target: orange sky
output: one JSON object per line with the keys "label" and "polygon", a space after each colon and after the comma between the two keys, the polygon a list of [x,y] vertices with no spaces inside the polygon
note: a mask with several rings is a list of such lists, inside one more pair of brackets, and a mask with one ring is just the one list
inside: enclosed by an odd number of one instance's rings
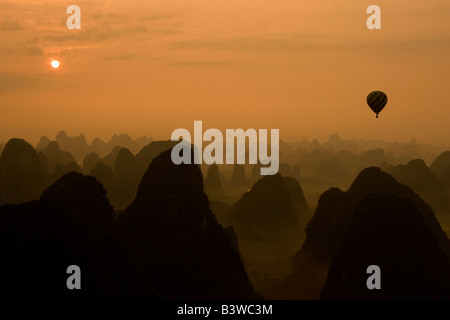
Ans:
{"label": "orange sky", "polygon": [[[336,130],[345,138],[375,138],[408,141],[415,137],[420,142],[448,145],[450,109],[449,87],[450,63],[450,4],[448,0],[409,1],[374,1],[348,0],[341,5],[335,0],[110,0],[69,1],[65,0],[28,0],[0,1],[0,142],[13,137],[22,137],[34,142],[43,134],[54,137],[59,130],[65,130],[72,136],[84,132],[89,141],[96,136],[107,140],[115,133],[129,133],[134,137],[145,135],[168,140],[172,131],[181,127],[193,130],[193,120],[202,120],[204,128],[280,128],[280,139],[291,141],[318,137],[321,141]],[[384,90],[390,102],[377,120],[365,102],[367,94],[375,90]],[[80,5],[82,12],[82,31],[69,31],[66,27],[66,8],[71,4]],[[366,8],[372,4],[380,5],[382,12],[382,30],[371,31],[366,28]],[[61,68],[56,71],[49,68],[52,57],[61,60]]]}

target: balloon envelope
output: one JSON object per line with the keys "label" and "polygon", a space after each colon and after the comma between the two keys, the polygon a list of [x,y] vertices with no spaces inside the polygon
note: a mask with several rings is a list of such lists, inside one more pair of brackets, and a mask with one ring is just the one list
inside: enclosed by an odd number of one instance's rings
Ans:
{"label": "balloon envelope", "polygon": [[378,115],[383,109],[386,105],[388,100],[386,95],[384,92],[380,91],[374,91],[369,94],[367,98],[367,103],[371,109],[375,112],[377,119]]}

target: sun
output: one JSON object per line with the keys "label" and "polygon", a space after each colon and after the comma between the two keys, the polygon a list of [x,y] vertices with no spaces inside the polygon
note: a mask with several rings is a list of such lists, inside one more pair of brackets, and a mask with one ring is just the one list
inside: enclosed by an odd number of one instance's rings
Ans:
{"label": "sun", "polygon": [[57,60],[53,60],[51,61],[51,65],[54,69],[58,69],[60,66],[60,62]]}

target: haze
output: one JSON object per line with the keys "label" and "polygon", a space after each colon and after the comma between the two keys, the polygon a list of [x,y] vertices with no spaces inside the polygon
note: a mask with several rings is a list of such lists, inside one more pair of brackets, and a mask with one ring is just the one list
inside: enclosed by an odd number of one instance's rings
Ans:
{"label": "haze", "polygon": [[[450,2],[443,0],[419,1],[362,1],[350,0],[341,5],[332,0],[316,1],[263,0],[127,1],[76,1],[82,12],[82,31],[71,31],[66,28],[66,6],[76,3],[60,0],[38,1],[0,1],[0,142],[16,137],[37,141],[41,135],[54,136],[60,129],[74,135],[83,132],[89,139],[97,136],[106,139],[117,133],[125,132],[134,136],[145,135],[168,140],[172,131],[178,128],[193,129],[193,120],[202,120],[205,128],[279,128],[282,140],[321,139],[336,131],[343,137],[408,141],[414,138],[422,142],[446,145],[450,129],[448,125],[450,99],[448,93],[450,66]],[[375,90],[385,91],[390,99],[378,120],[364,102],[368,93]],[[366,8],[372,4],[380,5],[382,14],[382,29],[374,31],[366,29]],[[53,71],[49,63],[53,59],[60,60],[61,68]]]}

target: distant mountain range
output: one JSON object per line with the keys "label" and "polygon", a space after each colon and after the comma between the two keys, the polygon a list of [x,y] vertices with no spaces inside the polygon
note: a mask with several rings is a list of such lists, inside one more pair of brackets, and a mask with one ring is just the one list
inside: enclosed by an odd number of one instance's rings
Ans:
{"label": "distant mountain range", "polygon": [[[88,153],[94,152],[102,158],[111,152],[117,146],[126,148],[135,154],[145,146],[152,142],[152,138],[145,137],[140,137],[134,140],[127,134],[115,134],[108,143],[99,138],[95,138],[89,145],[83,134],[71,137],[64,131],[60,131],[56,136],[54,141],[56,141],[61,149],[61,150],[70,152],[74,156],[78,163],[80,163]],[[48,146],[51,141],[47,136],[42,136],[38,144],[35,146],[38,151]]]}
{"label": "distant mountain range", "polygon": [[[222,166],[211,166],[204,187],[202,169],[197,165],[175,165],[170,158],[175,141],[152,141],[137,152],[113,143],[137,147],[138,143],[123,136],[112,139],[109,153],[101,157],[88,146],[83,136],[71,138],[61,132],[56,138],[59,142],[43,138],[36,149],[23,139],[11,139],[4,147],[0,159],[0,248],[5,262],[0,267],[5,280],[2,286],[10,296],[84,298],[235,299],[260,299],[262,295],[268,298],[313,299],[450,299],[450,241],[434,212],[450,214],[450,151],[441,152],[429,166],[420,157],[399,165],[399,156],[378,148],[356,153],[346,149],[349,145],[336,135],[325,144],[311,143],[308,147],[285,145],[280,173],[272,176],[246,178],[244,165],[233,165],[233,174],[227,178],[221,175]],[[78,264],[85,274],[83,292],[69,292],[65,286],[65,267]],[[383,274],[383,291],[368,291],[366,285],[368,265],[379,265]],[[278,262],[283,246],[296,246],[289,258],[289,272],[280,277],[283,265]],[[318,185],[334,186],[320,193],[316,207],[308,205],[303,189],[310,193]],[[292,231],[301,232],[306,224],[305,241],[287,236]],[[425,151],[411,143],[406,159]],[[333,184],[343,178],[352,180],[348,187],[340,189]],[[74,152],[85,154],[83,162],[77,162]],[[254,243],[265,246],[260,253]]]}
{"label": "distant mountain range", "polygon": [[[358,155],[370,150],[383,149],[386,154],[397,158],[399,162],[406,163],[411,160],[419,158],[430,164],[440,154],[449,149],[448,147],[420,143],[413,139],[409,142],[390,142],[379,140],[353,139],[342,139],[337,132],[329,136],[328,140],[322,143],[315,139],[311,141],[304,139],[302,141],[292,142],[280,141],[280,156],[302,151],[311,151],[315,149],[333,153],[344,150]],[[153,138],[145,136],[133,139],[127,134],[114,134],[110,141],[106,142],[99,138],[94,138],[89,145],[83,133],[76,136],[70,136],[64,131],[59,131],[54,140],[58,143],[61,150],[70,152],[75,158],[80,165],[86,155],[93,152],[102,158],[109,154],[117,146],[123,147],[128,149],[134,154],[153,141]],[[46,147],[53,140],[46,136],[42,136],[39,141],[35,146],[37,151]],[[4,147],[6,142],[0,142],[0,155]],[[282,161],[288,162],[289,158]]]}
{"label": "distant mountain range", "polygon": [[305,139],[299,142],[295,142],[289,143],[280,141],[280,152],[284,151],[305,150],[312,150],[316,149],[332,151],[346,150],[356,154],[360,154],[368,150],[383,149],[386,154],[390,154],[404,162],[417,158],[423,159],[426,163],[430,163],[432,161],[440,154],[450,148],[441,146],[436,146],[427,144],[419,143],[414,138],[409,142],[390,142],[379,140],[351,139],[342,139],[337,132],[331,135],[330,135],[328,140],[322,143],[315,139],[310,142]]}

